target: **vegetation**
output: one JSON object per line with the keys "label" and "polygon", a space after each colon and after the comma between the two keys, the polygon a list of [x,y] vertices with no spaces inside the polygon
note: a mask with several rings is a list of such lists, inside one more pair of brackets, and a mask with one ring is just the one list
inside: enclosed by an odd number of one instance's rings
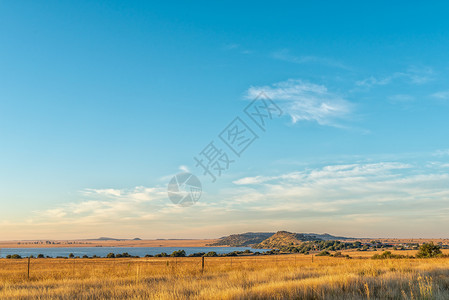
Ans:
{"label": "vegetation", "polygon": [[256,233],[248,232],[250,233],[236,234],[220,238],[217,242],[216,242],[210,245],[213,246],[222,246],[241,247],[245,247],[250,246],[261,243],[261,242],[275,234],[273,233]]}
{"label": "vegetation", "polygon": [[419,247],[419,251],[416,256],[418,258],[431,258],[435,257],[442,256],[442,252],[439,246],[432,243],[425,243]]}
{"label": "vegetation", "polygon": [[276,233],[263,233],[265,232],[254,233],[250,232],[241,234],[235,234],[221,238],[210,246],[225,246],[242,247],[249,246],[261,249],[266,249],[277,248],[285,246],[297,245],[304,241],[309,241],[318,240],[322,241],[333,240],[346,240],[346,237],[339,237],[328,234],[298,233],[292,233],[284,231],[280,231]]}
{"label": "vegetation", "polygon": [[373,255],[372,259],[390,259],[397,258],[395,259],[402,258],[406,258],[406,256],[397,254],[393,254],[392,252],[388,251],[384,251],[381,255],[377,254]]}
{"label": "vegetation", "polygon": [[[354,258],[350,260],[327,256],[314,257],[313,263],[310,256],[294,254],[296,255],[265,256],[206,257],[204,271],[201,266],[202,257],[165,257],[108,259],[102,258],[73,260],[63,259],[31,259],[30,278],[27,278],[27,259],[0,259],[0,299],[165,299],[368,299],[449,299],[449,258],[445,257],[422,259],[377,260]],[[353,251],[352,253],[366,253]]]}
{"label": "vegetation", "polygon": [[278,249],[287,246],[296,246],[302,244],[302,242],[309,240],[317,240],[313,237],[308,237],[302,234],[292,233],[284,231],[280,231],[275,234],[269,238],[264,241],[253,247],[259,249],[269,249],[274,248]]}
{"label": "vegetation", "polygon": [[169,256],[174,257],[184,257],[186,256],[186,252],[183,250],[179,250],[175,251]]}

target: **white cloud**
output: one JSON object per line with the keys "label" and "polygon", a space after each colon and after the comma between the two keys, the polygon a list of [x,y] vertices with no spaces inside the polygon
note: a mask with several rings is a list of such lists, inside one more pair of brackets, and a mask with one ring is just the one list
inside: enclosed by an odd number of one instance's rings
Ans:
{"label": "white cloud", "polygon": [[186,173],[190,172],[188,167],[184,165],[180,165],[182,166],[179,166],[179,170],[184,172],[188,172]]}
{"label": "white cloud", "polygon": [[75,223],[94,224],[106,222],[116,222],[130,218],[135,220],[148,218],[148,215],[156,210],[155,208],[166,198],[166,191],[162,188],[151,188],[138,186],[132,189],[86,189],[80,192],[84,199],[80,201],[64,204],[59,207],[39,212],[35,219],[37,220],[41,217],[45,217],[46,221],[53,220],[68,223]]}
{"label": "white cloud", "polygon": [[300,80],[291,79],[286,81],[273,84],[272,86],[255,86],[248,89],[246,97],[249,99],[253,99],[263,93],[271,99],[277,102],[282,108],[286,112],[291,116],[293,123],[301,121],[314,121],[321,125],[326,125],[340,127],[338,121],[348,118],[352,111],[352,106],[350,102],[339,96],[333,93],[329,92],[325,86],[311,83]]}
{"label": "white cloud", "polygon": [[360,164],[334,165],[299,172],[295,172],[274,176],[267,176],[247,177],[234,181],[237,186],[245,188],[235,192],[236,206],[240,205],[246,197],[258,200],[253,202],[252,206],[246,208],[261,211],[276,211],[284,213],[284,217],[295,212],[300,213],[311,213],[308,217],[319,217],[318,213],[327,214],[332,212],[335,219],[345,215],[370,213],[382,215],[386,212],[395,214],[400,218],[402,214],[413,213],[423,209],[423,204],[428,213],[438,213],[449,199],[449,192],[446,187],[449,183],[449,175],[441,171],[440,166],[432,170],[418,168],[412,165],[395,162],[378,162],[380,163]]}

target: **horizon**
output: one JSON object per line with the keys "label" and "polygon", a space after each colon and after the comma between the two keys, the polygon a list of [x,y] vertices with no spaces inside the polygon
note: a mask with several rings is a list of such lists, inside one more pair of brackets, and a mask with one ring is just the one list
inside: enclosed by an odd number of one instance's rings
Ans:
{"label": "horizon", "polygon": [[441,0],[432,4],[375,2],[339,4],[271,2],[184,3],[180,1],[157,3],[108,1],[93,3],[85,0],[74,3],[0,2],[0,11],[0,151],[0,240],[72,240],[106,236],[133,236],[145,239],[204,239],[245,232],[275,232],[281,230],[304,233],[334,232],[337,236],[404,239],[449,238],[446,228],[449,223],[449,141],[446,134],[449,123],[449,25],[446,14],[449,4]]}

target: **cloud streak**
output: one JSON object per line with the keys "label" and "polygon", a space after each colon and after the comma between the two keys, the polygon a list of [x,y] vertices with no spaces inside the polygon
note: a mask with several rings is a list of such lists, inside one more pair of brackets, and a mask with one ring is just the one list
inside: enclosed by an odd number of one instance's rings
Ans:
{"label": "cloud streak", "polygon": [[314,121],[321,125],[341,127],[340,121],[347,119],[351,114],[353,110],[353,105],[348,101],[338,95],[331,92],[323,85],[319,85],[296,79],[291,79],[286,81],[276,83],[270,86],[254,86],[249,88],[245,97],[252,100],[262,93],[266,95],[270,98],[278,102],[282,109],[289,114],[293,123],[304,121]]}
{"label": "cloud streak", "polygon": [[291,54],[289,50],[283,49],[284,50],[277,51],[272,54],[272,58],[279,60],[293,63],[298,64],[303,64],[312,63],[319,64],[331,67],[339,68],[347,70],[351,68],[338,61],[329,58],[310,55],[306,56],[296,56]]}
{"label": "cloud streak", "polygon": [[384,86],[392,83],[397,80],[402,80],[408,83],[420,85],[428,82],[433,80],[434,75],[434,71],[430,68],[422,68],[411,67],[407,71],[403,72],[396,72],[388,76],[382,77],[376,77],[372,76],[359,81],[356,81],[356,85],[360,87],[364,87],[369,88],[375,86]]}

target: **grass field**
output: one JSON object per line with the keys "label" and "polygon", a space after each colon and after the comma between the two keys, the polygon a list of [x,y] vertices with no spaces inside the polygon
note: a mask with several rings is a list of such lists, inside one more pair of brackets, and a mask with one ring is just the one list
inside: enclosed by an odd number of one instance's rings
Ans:
{"label": "grass field", "polygon": [[31,259],[29,279],[27,273],[27,259],[0,259],[0,299],[53,299],[57,298],[64,299],[84,298],[95,299],[107,298],[120,299],[128,298],[137,299],[326,299],[449,299],[449,258],[423,259],[402,259],[374,260],[366,258],[357,258],[315,257],[300,255],[281,255],[275,256],[227,257],[206,257],[204,271],[202,271],[201,258],[172,258],[68,259]]}

